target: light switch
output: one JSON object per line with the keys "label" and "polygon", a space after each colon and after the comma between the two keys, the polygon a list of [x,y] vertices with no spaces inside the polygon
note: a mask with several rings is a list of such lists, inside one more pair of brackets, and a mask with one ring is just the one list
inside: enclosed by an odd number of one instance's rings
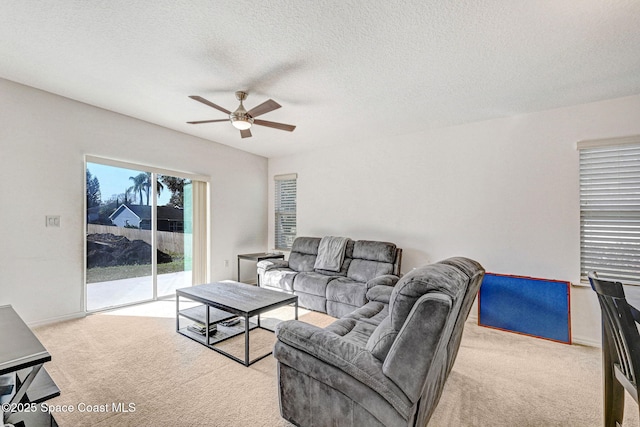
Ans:
{"label": "light switch", "polygon": [[46,216],[46,227],[60,227],[60,216],[58,215],[50,215]]}

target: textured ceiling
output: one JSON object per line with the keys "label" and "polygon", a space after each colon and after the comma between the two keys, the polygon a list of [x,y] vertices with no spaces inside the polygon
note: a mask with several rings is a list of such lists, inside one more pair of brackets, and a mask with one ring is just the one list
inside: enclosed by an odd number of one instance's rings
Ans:
{"label": "textured ceiling", "polygon": [[[12,1],[0,1],[0,77],[267,157],[280,156],[324,146],[390,137],[432,128],[513,115],[640,93],[640,1],[604,0],[557,0],[413,1],[393,2],[377,0],[307,1],[282,0],[262,1],[112,0]],[[232,111],[237,107],[234,90],[248,90],[247,110],[271,97],[283,107],[259,118],[298,125],[293,133],[255,126],[252,138],[242,139],[229,123],[189,125],[185,121],[226,118],[223,113],[187,98],[197,94]]]}

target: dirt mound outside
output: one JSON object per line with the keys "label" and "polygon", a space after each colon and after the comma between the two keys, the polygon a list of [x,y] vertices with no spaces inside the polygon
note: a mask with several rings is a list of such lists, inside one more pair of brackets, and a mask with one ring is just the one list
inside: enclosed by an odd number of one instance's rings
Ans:
{"label": "dirt mound outside", "polygon": [[[141,240],[130,240],[123,236],[118,236],[108,233],[102,234],[91,234],[87,235],[87,268],[116,266],[123,265],[139,265],[151,263],[151,245]],[[172,262],[172,256],[157,249],[157,261],[159,264]]]}

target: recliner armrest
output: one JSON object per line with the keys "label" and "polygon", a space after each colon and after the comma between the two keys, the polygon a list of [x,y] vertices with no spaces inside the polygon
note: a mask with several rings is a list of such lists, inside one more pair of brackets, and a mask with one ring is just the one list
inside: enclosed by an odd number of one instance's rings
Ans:
{"label": "recliner armrest", "polygon": [[258,262],[257,265],[258,271],[268,271],[272,269],[279,268],[288,268],[289,264],[288,261],[283,260],[279,259],[267,259]]}
{"label": "recliner armrest", "polygon": [[395,285],[399,280],[399,276],[388,274],[379,276],[370,280],[366,284],[367,289],[366,298],[370,301],[375,301],[387,304],[389,304],[391,294]]}
{"label": "recliner armrest", "polygon": [[367,291],[366,296],[367,300],[370,301],[381,302],[379,303],[389,304],[391,295],[394,288],[390,286],[382,285],[374,286]]}
{"label": "recliner armrest", "polygon": [[367,289],[370,289],[375,286],[382,285],[392,287],[399,281],[399,277],[395,275],[388,274],[382,275],[369,280],[366,284]]}

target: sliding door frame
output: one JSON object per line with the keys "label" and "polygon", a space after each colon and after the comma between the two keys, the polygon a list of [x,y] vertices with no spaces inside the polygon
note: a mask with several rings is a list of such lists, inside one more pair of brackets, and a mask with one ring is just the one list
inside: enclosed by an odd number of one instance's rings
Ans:
{"label": "sliding door frame", "polygon": [[[152,274],[153,297],[150,299],[103,308],[95,310],[87,311],[87,252],[86,233],[88,224],[87,215],[87,204],[86,197],[83,197],[84,212],[83,217],[83,256],[82,310],[87,313],[92,313],[154,301],[159,299],[170,298],[170,296],[165,296],[158,298],[157,281],[157,175],[166,175],[196,181],[206,183],[206,203],[204,215],[206,216],[206,239],[204,260],[200,259],[201,267],[204,263],[205,276],[209,277],[210,267],[210,207],[210,194],[211,180],[209,176],[156,167],[143,164],[124,161],[103,157],[85,154],[84,159],[84,175],[86,177],[87,163],[92,163],[121,168],[151,172],[152,176],[151,182],[152,206],[156,208],[151,210],[151,233],[152,247],[151,252]],[[86,194],[86,179],[83,179],[83,194]],[[200,253],[199,258],[203,258]]]}

